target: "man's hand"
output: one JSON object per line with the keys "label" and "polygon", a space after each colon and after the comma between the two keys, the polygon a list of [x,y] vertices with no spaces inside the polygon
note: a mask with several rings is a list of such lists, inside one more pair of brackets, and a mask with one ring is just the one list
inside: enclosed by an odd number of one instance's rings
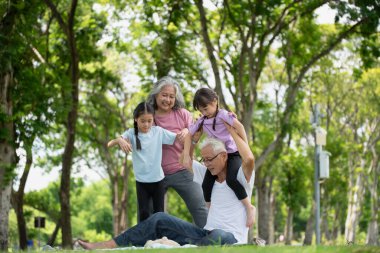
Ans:
{"label": "man's hand", "polygon": [[203,132],[202,128],[201,130],[198,131],[194,133],[194,135],[192,137],[192,143],[194,144],[198,143],[199,139],[200,139]]}
{"label": "man's hand", "polygon": [[182,166],[191,171],[192,171],[192,162],[193,162],[191,158],[188,154],[184,154],[184,152],[182,152],[179,158],[179,162]]}
{"label": "man's hand", "polygon": [[235,128],[227,123],[228,122],[223,121],[224,124],[227,129],[232,136],[233,134],[232,130],[233,131],[237,134],[237,132]]}
{"label": "man's hand", "polygon": [[182,165],[186,168],[191,170],[192,168],[192,160],[190,156],[191,155],[185,154],[183,157],[183,163]]}

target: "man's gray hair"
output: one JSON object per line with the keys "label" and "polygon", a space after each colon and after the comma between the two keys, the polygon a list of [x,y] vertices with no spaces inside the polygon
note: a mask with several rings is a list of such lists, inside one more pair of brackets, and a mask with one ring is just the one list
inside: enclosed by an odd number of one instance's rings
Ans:
{"label": "man's gray hair", "polygon": [[221,141],[221,140],[214,138],[207,137],[200,145],[200,149],[202,149],[208,146],[210,146],[214,152],[214,154],[222,152],[227,152],[224,142]]}
{"label": "man's gray hair", "polygon": [[184,108],[185,106],[184,98],[180,87],[177,81],[173,78],[169,76],[165,76],[158,80],[154,85],[154,86],[152,90],[148,96],[147,102],[152,105],[154,109],[158,109],[156,101],[156,95],[161,91],[164,86],[169,86],[167,85],[174,87],[176,95],[175,102],[174,107],[173,105],[173,110],[178,110],[176,109]]}

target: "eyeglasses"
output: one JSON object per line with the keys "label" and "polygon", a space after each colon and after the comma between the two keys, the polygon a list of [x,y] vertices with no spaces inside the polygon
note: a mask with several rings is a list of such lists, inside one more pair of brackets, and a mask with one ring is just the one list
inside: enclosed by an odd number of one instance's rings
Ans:
{"label": "eyeglasses", "polygon": [[212,162],[218,155],[222,153],[221,151],[220,153],[219,153],[213,157],[211,158],[202,158],[199,162],[204,164]]}

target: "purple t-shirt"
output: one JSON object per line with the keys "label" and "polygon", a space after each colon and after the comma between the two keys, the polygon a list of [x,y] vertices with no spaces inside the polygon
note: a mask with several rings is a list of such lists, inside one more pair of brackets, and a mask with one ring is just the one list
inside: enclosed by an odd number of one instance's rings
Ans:
{"label": "purple t-shirt", "polygon": [[237,147],[232,137],[225,126],[223,122],[225,122],[232,126],[234,121],[235,117],[227,111],[221,108],[216,116],[215,132],[213,129],[213,124],[214,118],[209,119],[202,117],[198,119],[195,123],[190,125],[189,132],[193,135],[197,131],[202,121],[204,120],[203,127],[203,132],[207,134],[208,137],[212,137],[220,140],[224,142],[228,153],[233,153],[238,151]]}

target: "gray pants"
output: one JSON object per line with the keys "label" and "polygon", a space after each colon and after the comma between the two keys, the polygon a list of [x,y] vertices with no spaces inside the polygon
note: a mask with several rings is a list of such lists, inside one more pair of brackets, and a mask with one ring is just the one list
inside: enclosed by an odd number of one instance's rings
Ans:
{"label": "gray pants", "polygon": [[179,194],[186,204],[188,209],[192,216],[195,224],[201,228],[205,226],[207,218],[208,210],[205,202],[203,196],[201,185],[193,181],[193,174],[189,170],[185,169],[170,175],[166,175],[163,181],[166,190],[171,187]]}

